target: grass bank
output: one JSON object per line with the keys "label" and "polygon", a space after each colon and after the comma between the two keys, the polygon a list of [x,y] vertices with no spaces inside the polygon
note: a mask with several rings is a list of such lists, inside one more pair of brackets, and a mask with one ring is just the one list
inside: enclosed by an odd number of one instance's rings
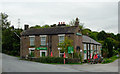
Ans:
{"label": "grass bank", "polygon": [[120,54],[119,57],[115,55],[115,56],[108,58],[104,58],[102,64],[111,63],[120,58]]}

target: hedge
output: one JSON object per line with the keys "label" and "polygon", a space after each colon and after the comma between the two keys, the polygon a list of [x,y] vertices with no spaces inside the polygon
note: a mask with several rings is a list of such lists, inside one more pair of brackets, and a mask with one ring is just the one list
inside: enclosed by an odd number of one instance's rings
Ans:
{"label": "hedge", "polygon": [[[64,62],[64,58],[60,57],[41,57],[39,58],[29,58],[28,60],[42,63],[52,63],[63,64]],[[80,59],[76,58],[71,59],[73,58],[66,58],[65,61],[66,64],[69,64],[80,63]]]}

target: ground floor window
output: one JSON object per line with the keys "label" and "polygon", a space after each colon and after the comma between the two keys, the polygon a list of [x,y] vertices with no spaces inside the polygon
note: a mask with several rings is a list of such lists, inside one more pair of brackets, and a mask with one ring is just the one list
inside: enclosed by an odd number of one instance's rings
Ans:
{"label": "ground floor window", "polygon": [[40,50],[40,57],[44,57],[47,56],[47,50]]}
{"label": "ground floor window", "polygon": [[91,59],[93,56],[93,50],[91,50]]}
{"label": "ground floor window", "polygon": [[29,55],[30,57],[34,57],[34,52],[35,48],[29,48]]}
{"label": "ground floor window", "polygon": [[59,57],[63,57],[64,55],[64,51],[60,50],[59,51]]}
{"label": "ground floor window", "polygon": [[84,60],[88,59],[87,58],[87,54],[85,53],[88,51],[84,50]]}

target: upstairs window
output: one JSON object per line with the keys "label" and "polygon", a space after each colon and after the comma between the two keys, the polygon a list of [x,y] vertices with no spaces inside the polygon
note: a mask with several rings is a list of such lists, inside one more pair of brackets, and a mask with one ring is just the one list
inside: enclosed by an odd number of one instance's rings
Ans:
{"label": "upstairs window", "polygon": [[35,40],[35,36],[29,36],[30,40],[30,46],[35,46],[34,42]]}
{"label": "upstairs window", "polygon": [[41,41],[41,45],[46,45],[46,35],[40,35]]}
{"label": "upstairs window", "polygon": [[66,35],[62,34],[57,36],[59,36],[59,43],[62,43],[64,40],[64,36]]}

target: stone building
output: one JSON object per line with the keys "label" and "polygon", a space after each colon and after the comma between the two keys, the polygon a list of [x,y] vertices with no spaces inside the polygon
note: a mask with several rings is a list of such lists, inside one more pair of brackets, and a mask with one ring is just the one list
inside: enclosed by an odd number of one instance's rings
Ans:
{"label": "stone building", "polygon": [[[61,23],[61,25],[59,22],[58,26],[47,28],[33,29],[35,28],[31,29],[27,28],[30,26],[26,25],[25,24],[25,29],[21,34],[21,40],[20,55],[23,59],[24,58],[29,55],[32,55],[32,57],[36,57],[49,56],[51,55],[51,51],[54,57],[62,57],[64,53],[62,51],[61,53],[61,49],[58,47],[58,43],[62,42],[63,40],[64,42],[65,37],[69,37],[68,38],[73,40],[72,44],[73,46],[73,50],[74,48],[75,53],[82,53],[82,57],[85,57],[82,59],[86,60],[84,59],[89,59],[89,56],[93,54],[93,53],[97,53],[97,51],[100,55],[100,50],[101,44],[97,42],[91,38],[87,36],[83,35],[82,36],[81,29],[79,27],[79,23],[77,18],[76,21],[75,26],[65,26],[65,23]],[[66,53],[66,57],[68,57],[69,54],[72,54],[70,53]]]}

